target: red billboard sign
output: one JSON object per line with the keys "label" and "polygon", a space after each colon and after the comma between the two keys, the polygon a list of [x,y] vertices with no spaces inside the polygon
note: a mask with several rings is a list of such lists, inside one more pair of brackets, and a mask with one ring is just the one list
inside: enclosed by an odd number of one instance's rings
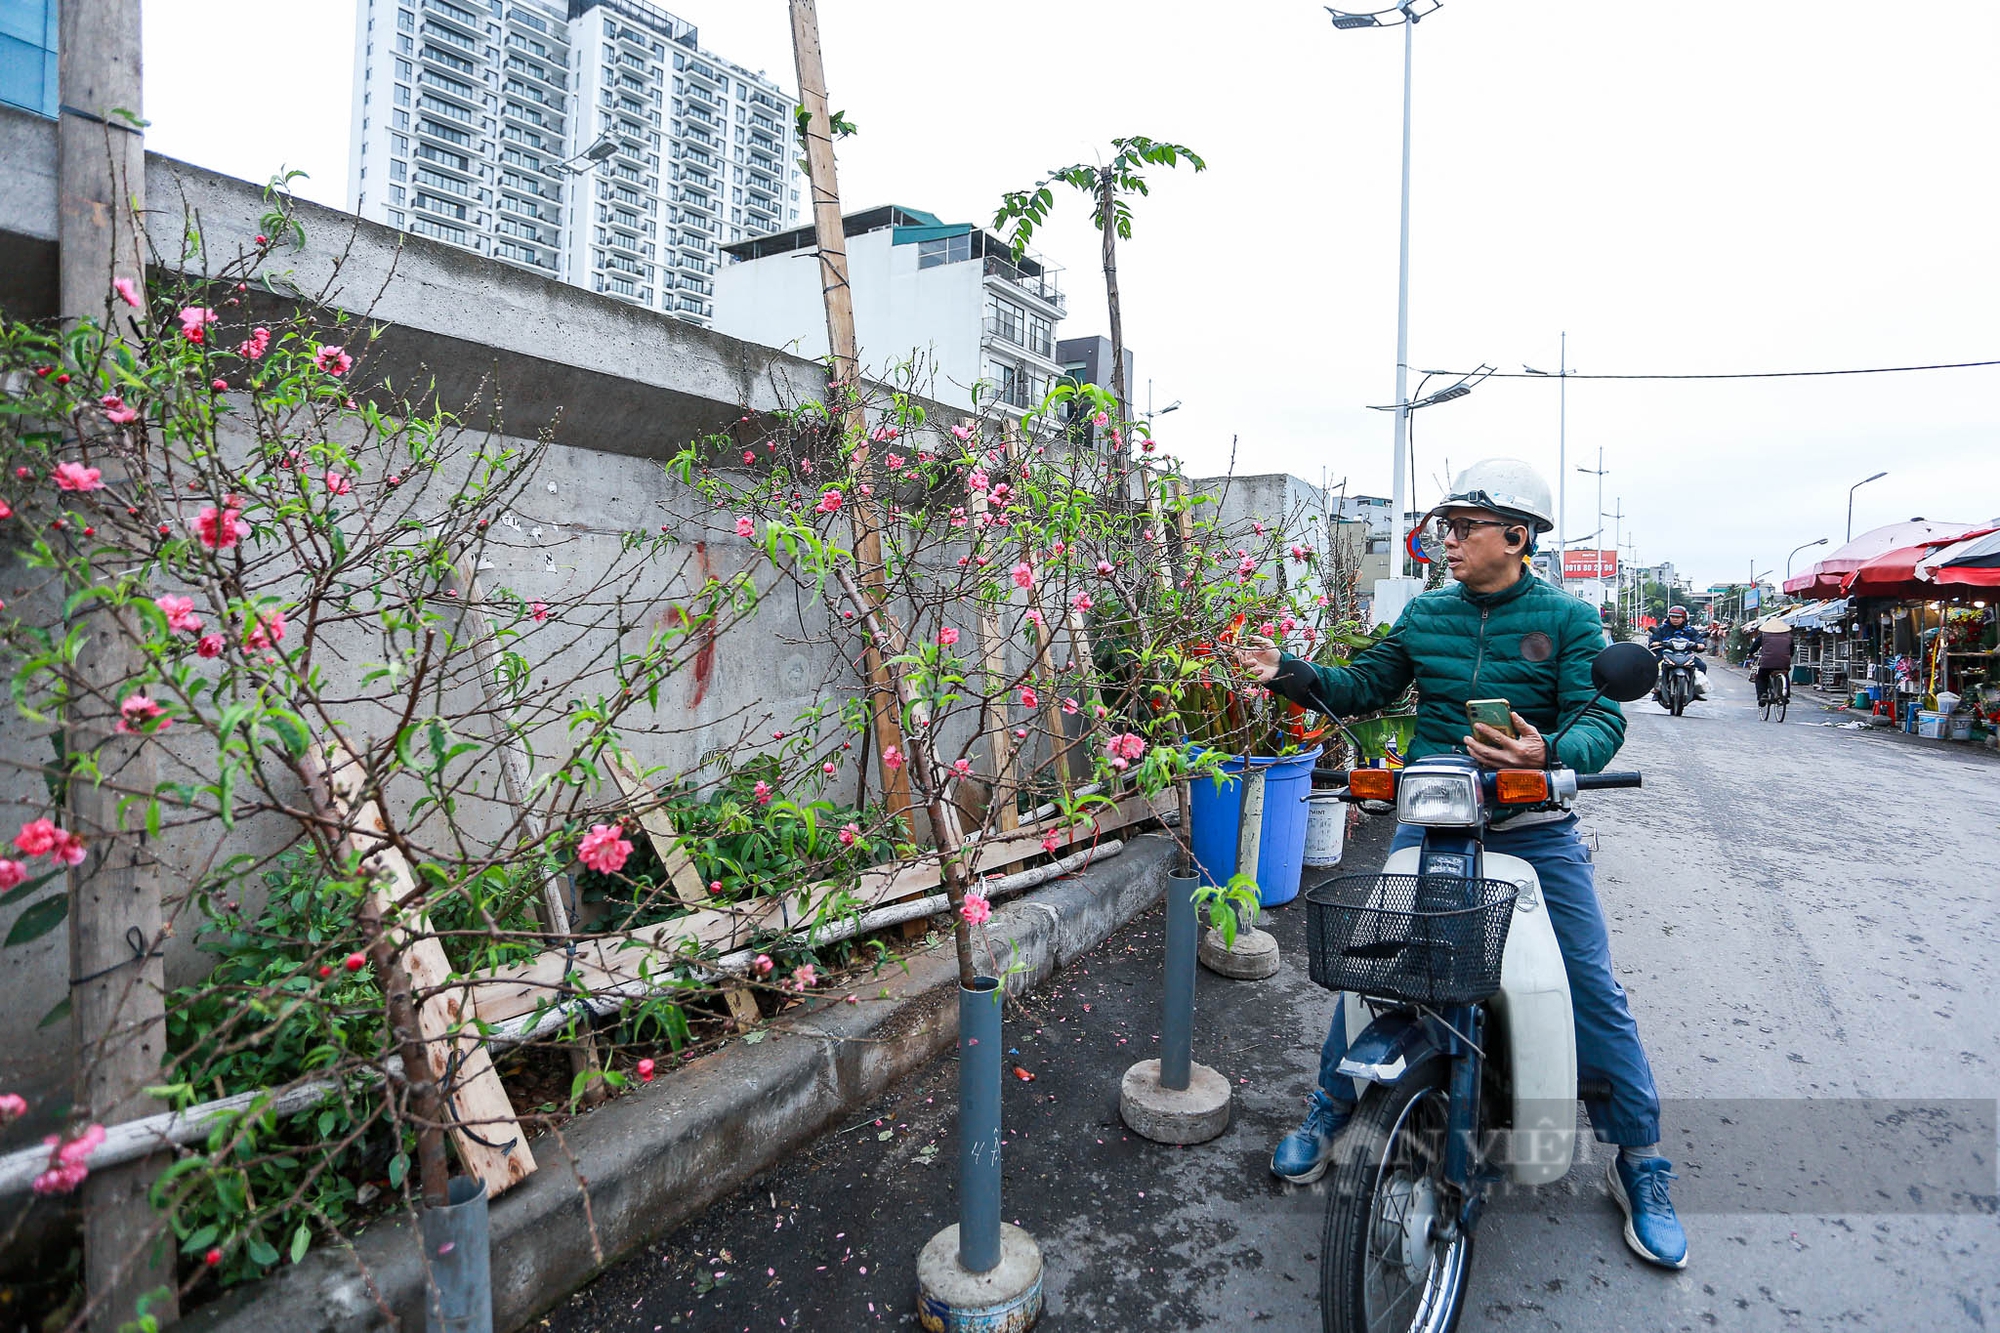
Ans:
{"label": "red billboard sign", "polygon": [[1568,550],[1563,553],[1564,576],[1565,580],[1611,580],[1617,578],[1617,552],[1613,550]]}

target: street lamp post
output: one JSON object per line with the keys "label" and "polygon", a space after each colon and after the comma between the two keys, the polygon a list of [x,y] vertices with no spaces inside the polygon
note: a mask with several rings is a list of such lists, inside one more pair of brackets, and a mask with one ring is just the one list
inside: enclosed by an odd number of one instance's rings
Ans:
{"label": "street lamp post", "polygon": [[1803,544],[1795,549],[1788,555],[1786,565],[1786,582],[1790,583],[1792,562],[1798,552],[1803,550],[1826,545],[1830,539],[1823,537],[1815,541]]}
{"label": "street lamp post", "polygon": [[[1566,385],[1567,374],[1566,353],[1566,330],[1560,334],[1559,351],[1559,369],[1555,376],[1559,381],[1559,430],[1558,493],[1556,523],[1557,547],[1554,582],[1559,589],[1564,583],[1563,557],[1566,547]],[[1523,365],[1524,373],[1546,376],[1547,372]],[[1598,505],[1601,510],[1601,485]]]}
{"label": "street lamp post", "polygon": [[1856,483],[1850,487],[1846,531],[1846,540],[1852,541],[1852,517],[1854,493],[1859,487],[1880,479],[1887,475],[1885,471],[1880,471],[1875,474]]}
{"label": "street lamp post", "polygon": [[1442,0],[1402,0],[1392,12],[1396,17],[1385,23],[1381,14],[1344,12],[1327,6],[1334,28],[1341,30],[1401,25],[1405,28],[1402,121],[1401,189],[1397,338],[1395,381],[1396,404],[1392,477],[1392,570],[1393,589],[1378,590],[1375,600],[1377,618],[1400,611],[1400,606],[1388,607],[1384,603],[1399,602],[1410,594],[1402,574],[1406,558],[1406,442],[1409,423],[1407,390],[1408,362],[1408,317],[1410,261],[1411,99],[1414,27],[1421,18],[1435,12]]}
{"label": "street lamp post", "polygon": [[[1603,478],[1608,471],[1603,465],[1603,447],[1598,447],[1598,466],[1594,469],[1580,467],[1576,470],[1583,474],[1595,475],[1598,479],[1597,504],[1601,535],[1601,519],[1607,515],[1602,511],[1602,496]],[[1595,562],[1597,569],[1598,600],[1601,605],[1603,588],[1601,548]]]}

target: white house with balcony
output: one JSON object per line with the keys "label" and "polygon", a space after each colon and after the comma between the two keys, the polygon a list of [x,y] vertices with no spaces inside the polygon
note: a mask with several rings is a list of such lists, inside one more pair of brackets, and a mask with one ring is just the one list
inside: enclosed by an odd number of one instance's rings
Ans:
{"label": "white house with balcony", "polygon": [[[896,366],[915,363],[920,391],[941,402],[970,408],[998,406],[1016,416],[1039,403],[1063,368],[1056,356],[1056,326],[1066,312],[1055,269],[1030,253],[1016,259],[1007,243],[972,223],[945,223],[927,212],[891,205],[849,214],[843,219],[861,366],[867,376],[897,382]],[[730,336],[819,358],[828,355],[821,273],[813,228],[803,227],[723,246],[723,266],[716,275],[714,329]]]}

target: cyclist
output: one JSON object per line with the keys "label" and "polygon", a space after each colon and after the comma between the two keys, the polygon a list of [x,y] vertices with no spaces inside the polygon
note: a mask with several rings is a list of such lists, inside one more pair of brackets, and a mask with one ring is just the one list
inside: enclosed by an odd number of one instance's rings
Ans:
{"label": "cyclist", "polygon": [[[1696,644],[1698,654],[1702,636],[1689,625],[1688,612],[1684,606],[1674,605],[1668,609],[1665,621],[1651,631],[1649,645],[1657,657],[1669,640],[1677,637],[1686,639]],[[1695,699],[1704,700],[1709,696],[1705,661],[1698,655],[1694,658],[1695,674]]]}
{"label": "cyclist", "polygon": [[[1760,707],[1765,701],[1775,678],[1787,677],[1792,663],[1793,645],[1790,625],[1780,617],[1774,615],[1762,622],[1757,642],[1756,698]],[[1779,689],[1785,688],[1786,681],[1779,678],[1776,682]]]}
{"label": "cyclist", "polygon": [[[1550,487],[1534,468],[1520,460],[1499,458],[1474,463],[1454,480],[1452,492],[1425,520],[1455,582],[1421,594],[1406,607],[1391,633],[1343,667],[1319,667],[1253,639],[1237,652],[1246,670],[1284,697],[1335,716],[1381,709],[1416,684],[1419,721],[1411,759],[1462,747],[1481,764],[1492,768],[1555,765],[1546,736],[1574,721],[1561,743],[1561,762],[1583,772],[1601,772],[1624,740],[1624,719],[1614,704],[1589,707],[1592,663],[1603,642],[1602,627],[1588,604],[1554,589],[1527,568],[1540,534],[1553,529]],[[1577,835],[1574,814],[1538,811],[1495,824],[1485,846],[1533,863],[1564,958],[1574,1008],[1579,1075],[1608,1081],[1611,1095],[1586,1104],[1598,1140],[1619,1146],[1606,1169],[1610,1191],[1626,1213],[1625,1240],[1642,1258],[1668,1268],[1685,1267],[1687,1240],[1668,1195],[1672,1164],[1658,1153],[1660,1107],[1652,1073],[1625,993],[1612,970],[1607,926],[1595,892],[1590,852]],[[1356,1102],[1353,1082],[1336,1072],[1347,1046],[1343,1000],[1335,1006],[1308,1115],[1275,1149],[1270,1170],[1284,1180],[1306,1184],[1324,1173]],[[1507,697],[1515,737],[1482,723],[1467,734],[1466,703],[1474,697]],[[1394,849],[1420,844],[1422,829],[1404,824],[1397,830]]]}

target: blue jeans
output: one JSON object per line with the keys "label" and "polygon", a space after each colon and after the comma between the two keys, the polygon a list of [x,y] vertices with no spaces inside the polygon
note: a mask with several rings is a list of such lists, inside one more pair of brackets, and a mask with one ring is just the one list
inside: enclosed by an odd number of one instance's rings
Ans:
{"label": "blue jeans", "polygon": [[[1574,817],[1562,821],[1488,833],[1484,846],[1491,852],[1519,857],[1537,869],[1542,893],[1566,966],[1574,1014],[1579,1077],[1609,1080],[1610,1099],[1585,1103],[1598,1141],[1637,1148],[1659,1141],[1659,1101],[1650,1067],[1625,993],[1612,971],[1607,928],[1596,894],[1590,853],[1576,834]],[[1350,1109],[1355,1099],[1353,1080],[1336,1072],[1347,1048],[1344,999],[1338,1002],[1322,1052],[1316,1095]],[[1392,852],[1421,844],[1424,829],[1402,824],[1392,844]]]}

